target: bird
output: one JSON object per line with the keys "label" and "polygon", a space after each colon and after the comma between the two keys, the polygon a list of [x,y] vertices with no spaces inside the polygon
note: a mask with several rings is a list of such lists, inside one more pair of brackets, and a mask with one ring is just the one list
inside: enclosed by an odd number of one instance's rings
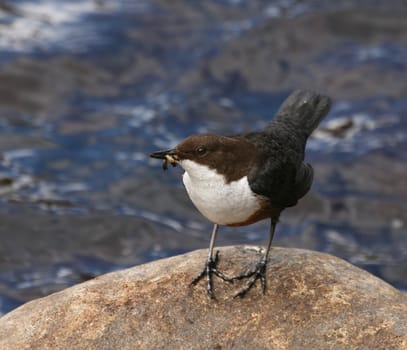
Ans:
{"label": "bird", "polygon": [[[167,169],[168,162],[173,166],[180,165],[184,170],[182,180],[190,199],[201,214],[213,223],[213,227],[206,261],[203,270],[190,284],[195,285],[205,276],[207,292],[212,299],[216,299],[213,284],[213,275],[227,282],[247,279],[247,283],[235,296],[244,297],[259,279],[262,291],[266,292],[266,271],[273,238],[280,215],[284,209],[295,206],[299,200],[310,190],[314,175],[312,166],[304,161],[306,141],[330,110],[331,100],[328,96],[313,91],[303,90],[296,90],[287,97],[273,118],[262,130],[228,136],[207,133],[190,135],[173,148],[152,153],[151,157],[163,160],[163,169]],[[218,270],[219,252],[213,253],[219,226],[246,226],[265,219],[270,219],[269,239],[265,252],[252,270],[243,273],[234,277],[229,277]]]}

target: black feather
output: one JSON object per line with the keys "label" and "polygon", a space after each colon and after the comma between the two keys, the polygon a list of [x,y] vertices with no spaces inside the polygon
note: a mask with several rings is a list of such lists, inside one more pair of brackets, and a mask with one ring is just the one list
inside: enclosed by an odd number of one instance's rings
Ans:
{"label": "black feather", "polygon": [[306,141],[312,132],[329,111],[330,101],[328,97],[308,91],[296,91],[286,99],[273,120],[264,131],[241,135],[247,140],[255,144],[260,153],[257,167],[253,168],[248,177],[249,185],[254,192],[269,198],[273,207],[282,208],[293,206],[310,190],[313,179],[313,169],[311,165],[303,162]]}

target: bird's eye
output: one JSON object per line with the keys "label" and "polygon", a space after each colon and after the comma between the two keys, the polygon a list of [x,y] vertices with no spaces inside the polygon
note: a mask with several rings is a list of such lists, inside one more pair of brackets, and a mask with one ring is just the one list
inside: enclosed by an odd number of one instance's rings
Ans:
{"label": "bird's eye", "polygon": [[207,151],[207,149],[205,147],[201,146],[196,149],[196,153],[199,155],[204,155]]}

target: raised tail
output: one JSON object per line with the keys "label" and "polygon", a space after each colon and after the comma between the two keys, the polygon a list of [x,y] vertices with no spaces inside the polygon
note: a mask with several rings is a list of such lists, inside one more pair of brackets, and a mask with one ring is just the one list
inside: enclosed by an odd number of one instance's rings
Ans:
{"label": "raised tail", "polygon": [[293,129],[302,134],[307,138],[317,127],[323,118],[326,116],[330,109],[331,101],[329,97],[311,91],[303,90],[296,90],[285,100],[275,116],[270,127],[275,123],[285,125],[289,128]]}

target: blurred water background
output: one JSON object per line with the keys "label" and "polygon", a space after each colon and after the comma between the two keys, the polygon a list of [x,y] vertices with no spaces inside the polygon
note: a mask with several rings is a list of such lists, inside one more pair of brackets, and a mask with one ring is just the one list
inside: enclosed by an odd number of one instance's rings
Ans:
{"label": "blurred water background", "polygon": [[[23,303],[109,271],[208,246],[211,224],[194,209],[182,186],[180,168],[175,168],[163,173],[159,162],[148,158],[149,152],[173,146],[189,134],[200,132],[231,134],[265,127],[287,94],[297,88],[315,89],[330,95],[335,100],[330,114],[308,142],[307,158],[315,167],[314,188],[298,206],[283,213],[274,245],[312,249],[337,255],[373,273],[398,288],[407,290],[407,4],[403,1],[380,1],[212,0],[204,1],[182,0],[81,0],[0,0],[0,315]],[[267,239],[268,222],[220,231],[218,244],[264,244]]]}

